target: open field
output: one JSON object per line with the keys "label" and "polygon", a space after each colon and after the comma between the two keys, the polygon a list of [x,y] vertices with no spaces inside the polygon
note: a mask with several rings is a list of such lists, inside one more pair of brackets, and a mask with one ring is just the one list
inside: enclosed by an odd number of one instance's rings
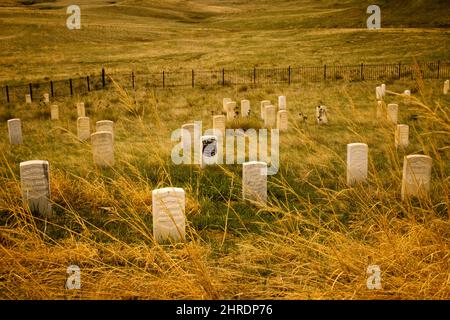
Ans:
{"label": "open field", "polygon": [[100,1],[81,0],[77,2],[81,9],[81,30],[68,30],[65,25],[67,17],[65,10],[72,1],[59,1],[16,7],[0,7],[0,37],[2,44],[0,55],[0,81],[66,77],[97,72],[102,65],[109,71],[126,70],[199,69],[245,67],[256,67],[362,63],[393,63],[410,61],[414,57],[419,60],[449,60],[450,16],[447,1],[378,1],[382,9],[382,29],[378,31],[367,31],[365,23],[368,16],[365,12],[371,1],[275,1],[220,1],[216,0],[184,1]]}
{"label": "open field", "polygon": [[[386,103],[399,103],[399,124],[408,124],[410,144],[405,151],[394,147],[394,126],[376,117],[375,81],[349,82],[344,80],[286,86],[233,86],[198,88],[125,90],[121,88],[51,101],[59,105],[60,120],[50,121],[50,105],[17,103],[0,105],[0,299],[450,299],[449,118],[450,95],[442,95],[443,80],[422,80],[418,75],[416,80],[387,80]],[[65,27],[67,1],[40,2],[30,6],[7,0],[0,5],[0,82],[58,78],[97,72],[102,65],[112,71],[300,65],[331,63],[388,62],[449,59],[450,19],[446,1],[395,1],[381,1],[384,29],[372,33],[364,29],[368,1],[268,1],[114,1],[78,1],[82,9],[82,30],[69,31]],[[223,97],[251,100],[251,123],[261,126],[259,102],[267,99],[275,103],[279,95],[286,95],[290,131],[280,134],[280,171],[268,179],[268,203],[261,209],[242,200],[242,165],[212,166],[202,170],[196,165],[174,165],[171,161],[171,133],[185,123],[202,120],[204,129],[212,128],[212,114],[221,114]],[[187,242],[173,246],[158,245],[152,235],[152,190],[170,186],[183,188],[186,193]],[[34,159],[49,160],[53,216],[46,220],[22,208],[19,162]],[[102,170],[93,164],[91,143],[78,140],[76,133],[76,102],[84,101],[92,130],[96,121],[104,119],[114,120],[116,165]],[[431,191],[425,197],[403,201],[399,199],[404,155],[425,154],[433,158]],[[350,188],[346,184],[346,144],[360,141],[369,145],[369,173],[367,182]],[[21,118],[24,144],[9,145],[6,122],[10,118]],[[81,267],[81,290],[65,290],[68,265]],[[368,265],[381,267],[382,290],[369,290],[366,285]],[[320,126],[314,123],[314,108],[320,104],[328,107],[329,125]],[[413,94],[411,103],[400,93],[409,88]],[[309,115],[306,123],[300,123],[299,112]]]}

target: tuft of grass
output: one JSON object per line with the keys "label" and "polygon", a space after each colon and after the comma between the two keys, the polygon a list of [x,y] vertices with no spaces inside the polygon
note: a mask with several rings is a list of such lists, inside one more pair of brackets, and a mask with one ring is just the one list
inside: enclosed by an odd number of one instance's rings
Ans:
{"label": "tuft of grass", "polygon": [[241,129],[245,131],[249,129],[253,129],[257,130],[261,128],[262,128],[263,125],[261,121],[255,118],[238,118],[231,121],[227,121],[226,126],[227,128],[232,129]]}

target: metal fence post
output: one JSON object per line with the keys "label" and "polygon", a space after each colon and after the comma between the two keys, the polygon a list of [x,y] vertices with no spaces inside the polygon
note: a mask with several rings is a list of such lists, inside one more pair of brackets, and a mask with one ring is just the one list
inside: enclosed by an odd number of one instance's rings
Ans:
{"label": "metal fence post", "polygon": [[225,86],[225,70],[223,67],[222,72],[222,86]]}
{"label": "metal fence post", "polygon": [[194,88],[195,84],[195,80],[194,71],[192,68],[192,88]]}
{"label": "metal fence post", "polygon": [[289,66],[288,69],[288,85],[292,84],[291,83],[291,66]]}
{"label": "metal fence post", "polygon": [[165,88],[165,71],[163,71],[162,74],[163,88]]}
{"label": "metal fence post", "polygon": [[73,96],[73,90],[72,79],[69,79],[70,91],[70,95]]}
{"label": "metal fence post", "polygon": [[132,72],[132,86],[134,90],[135,88],[135,79],[134,72]]}
{"label": "metal fence post", "polygon": [[31,100],[33,100],[32,88],[32,84],[30,82],[29,85],[29,92]]}
{"label": "metal fence post", "polygon": [[8,85],[6,85],[6,92],[7,102],[9,103],[10,102],[9,91]]}
{"label": "metal fence post", "polygon": [[327,76],[327,68],[326,64],[324,65],[323,74],[324,80],[326,80]]}
{"label": "metal fence post", "polygon": [[106,69],[102,68],[102,87],[104,88],[106,84],[105,79],[105,70]]}
{"label": "metal fence post", "polygon": [[53,82],[51,79],[50,83],[51,97],[54,97],[54,91]]}
{"label": "metal fence post", "polygon": [[361,63],[360,70],[360,76],[362,82],[364,79],[364,65],[365,64]]}
{"label": "metal fence post", "polygon": [[90,91],[90,80],[89,76],[86,77],[87,83],[87,89],[89,93]]}
{"label": "metal fence post", "polygon": [[256,84],[256,67],[254,67],[253,72],[253,83]]}

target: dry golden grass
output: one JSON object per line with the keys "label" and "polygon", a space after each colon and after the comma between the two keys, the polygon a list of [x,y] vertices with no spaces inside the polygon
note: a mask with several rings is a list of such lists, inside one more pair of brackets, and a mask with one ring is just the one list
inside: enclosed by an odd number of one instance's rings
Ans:
{"label": "dry golden grass", "polygon": [[[434,158],[431,194],[420,199],[400,200],[401,171],[404,152],[393,147],[393,127],[384,122],[373,119],[375,104],[367,93],[374,85],[339,83],[333,90],[328,83],[323,88],[307,87],[299,93],[297,89],[286,89],[292,119],[290,132],[281,135],[281,168],[277,175],[269,178],[269,199],[266,207],[258,209],[240,201],[240,169],[233,167],[209,168],[204,172],[191,167],[176,168],[170,164],[170,131],[184,123],[179,116],[182,106],[172,103],[174,92],[158,92],[136,93],[137,101],[119,87],[116,94],[89,98],[93,118],[116,117],[116,146],[117,166],[108,170],[95,169],[90,161],[80,161],[90,150],[89,144],[77,142],[69,120],[64,135],[65,145],[53,141],[58,125],[51,133],[28,134],[54,149],[44,152],[30,144],[14,151],[2,140],[0,208],[3,217],[0,229],[0,298],[5,299],[450,299],[450,234],[448,142],[448,101],[439,93],[440,83],[420,81],[407,84],[418,90],[409,105],[403,102],[404,96],[394,93],[405,87],[405,83],[391,84],[388,99],[401,104],[401,121],[411,124],[409,153],[424,153]],[[173,246],[158,245],[153,239],[151,227],[151,190],[167,186],[181,186],[186,190],[187,242]],[[56,214],[46,221],[32,216],[22,208],[17,170],[19,159],[45,156],[50,160],[52,197]],[[369,143],[369,183],[350,188],[345,185],[345,144],[357,141]],[[311,122],[303,125],[295,120],[295,112],[313,109],[299,103],[325,94],[329,96],[330,126],[318,127]],[[204,108],[204,93],[193,91],[185,94],[187,103],[194,105],[184,119],[209,119],[211,113]],[[66,268],[73,263],[81,268],[81,290],[65,290]],[[379,265],[382,273],[382,290],[368,290],[366,268],[372,264]],[[255,88],[241,94],[252,97],[252,110],[259,108],[253,97],[270,96],[264,88]],[[40,130],[43,120],[33,118],[37,111],[33,111],[24,126],[27,131]],[[220,109],[221,96],[231,96],[232,92],[209,91],[209,99]],[[414,123],[407,117],[418,113],[420,122]]]}

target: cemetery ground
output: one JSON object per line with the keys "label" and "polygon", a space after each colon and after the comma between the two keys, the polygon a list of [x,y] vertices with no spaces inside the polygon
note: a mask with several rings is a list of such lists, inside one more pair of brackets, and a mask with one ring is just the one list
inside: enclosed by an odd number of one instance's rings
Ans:
{"label": "cemetery ground", "polygon": [[[285,86],[257,87],[246,86],[186,89],[113,90],[70,99],[58,99],[47,105],[18,103],[0,108],[1,153],[0,164],[0,251],[0,298],[5,299],[371,299],[449,299],[450,230],[449,225],[449,95],[442,95],[443,80],[387,81],[386,103],[399,103],[399,123],[410,125],[410,142],[406,150],[396,149],[394,142],[395,126],[376,117],[375,82],[327,82]],[[237,101],[248,98],[251,104],[250,123],[259,125],[259,102],[267,99],[275,103],[279,95],[286,95],[289,114],[289,131],[280,135],[280,170],[275,176],[268,176],[268,201],[266,207],[258,208],[242,200],[242,165],[209,166],[203,170],[197,165],[174,165],[169,157],[176,142],[169,141],[172,131],[193,120],[203,121],[203,129],[212,128],[212,114],[221,114],[224,96]],[[170,186],[182,188],[186,191],[187,238],[185,243],[172,246],[156,245],[152,233],[152,190]],[[23,210],[18,163],[32,159],[49,160],[53,215],[47,220]],[[100,169],[93,164],[90,141],[80,142],[76,136],[77,102],[83,101],[93,130],[96,120],[114,120],[115,166]],[[403,158],[407,154],[426,154],[433,158],[431,188],[428,196],[400,201]],[[369,148],[369,173],[367,182],[350,187],[346,185],[346,144],[355,142],[365,142]],[[12,118],[22,119],[23,145],[10,145],[7,136],[6,121]],[[68,265],[78,265],[81,270],[81,290],[66,290],[65,285]],[[381,290],[371,290],[366,287],[368,265],[378,265],[381,270]],[[329,123],[321,126],[314,123],[314,109],[319,104],[327,106]],[[59,104],[59,121],[50,120],[50,104]],[[413,97],[409,104],[397,93],[410,89]],[[300,111],[308,116],[306,123],[300,123]]]}

